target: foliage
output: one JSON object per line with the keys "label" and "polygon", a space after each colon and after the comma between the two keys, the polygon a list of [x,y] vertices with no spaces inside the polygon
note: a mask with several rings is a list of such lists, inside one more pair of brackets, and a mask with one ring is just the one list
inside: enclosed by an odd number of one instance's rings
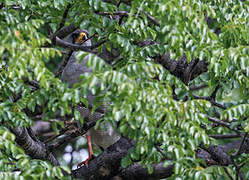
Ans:
{"label": "foliage", "polygon": [[[61,116],[73,113],[72,107],[81,101],[86,102],[81,94],[85,94],[85,89],[90,89],[94,94],[98,94],[105,89],[105,94],[100,97],[103,102],[111,102],[110,112],[106,114],[104,120],[111,123],[120,122],[119,131],[124,135],[137,141],[136,148],[132,150],[130,155],[121,161],[123,166],[128,166],[132,160],[136,160],[152,169],[150,165],[163,161],[164,156],[154,147],[159,146],[172,161],[165,161],[165,165],[175,164],[175,173],[172,179],[187,179],[191,177],[198,179],[208,179],[227,178],[222,168],[198,168],[204,163],[195,157],[195,153],[200,143],[204,143],[207,147],[210,143],[217,144],[221,142],[209,137],[210,134],[225,134],[231,130],[221,126],[214,128],[207,118],[217,112],[221,114],[221,120],[231,123],[236,119],[236,126],[241,126],[243,132],[248,132],[249,98],[249,36],[248,32],[249,22],[249,4],[238,0],[218,1],[184,0],[169,1],[161,0],[133,0],[131,5],[122,2],[119,7],[114,4],[98,0],[80,1],[56,0],[52,1],[46,0],[41,1],[29,0],[5,0],[1,3],[0,16],[1,21],[0,32],[0,118],[1,122],[0,133],[0,177],[37,179],[50,178],[62,178],[61,170],[57,167],[53,167],[47,162],[40,160],[31,160],[15,142],[15,137],[8,129],[15,127],[31,126],[34,120],[24,110],[35,112],[40,106],[45,119],[49,120],[57,110],[61,110]],[[90,35],[99,34],[93,40],[97,42],[104,38],[108,40],[104,45],[109,51],[113,46],[119,50],[120,56],[109,65],[95,55],[80,51],[77,56],[80,61],[89,54],[89,64],[93,69],[93,73],[88,76],[82,77],[82,83],[70,88],[53,75],[54,66],[62,57],[61,48],[55,46],[49,47],[43,47],[47,43],[51,43],[48,28],[49,24],[54,33],[58,29],[64,12],[69,3],[72,5],[67,18],[66,25],[74,22],[82,29],[87,29]],[[163,66],[154,62],[154,57],[168,51],[173,59],[179,59],[185,54],[188,60],[198,58],[209,63],[208,72],[202,74],[186,85],[178,78],[169,73]],[[208,88],[198,91],[198,96],[209,96],[219,83],[220,87],[215,100],[229,108],[225,110],[213,106],[209,101],[194,98],[189,87],[193,85],[200,85],[204,82],[208,84]],[[113,13],[117,11],[126,11],[130,14],[120,23],[114,18],[100,15],[95,12],[108,12]],[[157,43],[147,46],[138,46],[136,42],[146,41],[148,38]],[[39,89],[31,89],[27,81],[35,80],[39,82]],[[158,21],[160,26],[153,24],[144,12],[148,13]],[[238,161],[247,163],[243,170],[246,173],[249,166],[247,160],[242,156]],[[234,167],[228,166],[229,172],[234,176]],[[59,126],[64,126],[61,122],[57,121]],[[172,97],[175,92],[178,99]],[[212,23],[207,23],[207,16]],[[100,81],[102,86],[95,86]],[[216,33],[218,28],[221,33]],[[96,107],[101,104],[96,103]]]}

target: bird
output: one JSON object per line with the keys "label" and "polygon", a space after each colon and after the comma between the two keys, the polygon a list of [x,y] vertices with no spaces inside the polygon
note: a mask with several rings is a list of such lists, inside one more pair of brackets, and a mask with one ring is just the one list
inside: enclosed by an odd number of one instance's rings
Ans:
{"label": "bird", "polygon": [[[108,123],[104,123],[106,129],[99,129],[91,128],[86,135],[86,138],[88,143],[88,147],[89,157],[84,161],[78,164],[78,168],[83,165],[88,165],[89,162],[93,157],[92,143],[101,149],[105,149],[119,140],[121,136],[118,132],[117,128],[114,125],[114,127]],[[88,56],[85,56],[82,62],[80,64],[75,57],[77,51],[73,51],[69,59],[67,64],[62,72],[61,78],[63,83],[68,83],[69,88],[72,88],[75,83],[80,83],[80,76],[85,75],[88,73],[92,73],[92,68],[86,65],[89,58]],[[71,33],[65,40],[68,42],[82,46],[91,46],[92,43],[87,30],[78,29]],[[104,117],[104,113],[96,112],[92,113],[90,109],[82,106],[76,106],[75,109],[80,112],[83,119],[89,122],[98,120]],[[90,91],[88,91],[87,98],[88,104],[92,106],[94,101],[95,97]],[[108,105],[104,105],[99,108],[105,112]],[[78,120],[77,124],[80,124]]]}

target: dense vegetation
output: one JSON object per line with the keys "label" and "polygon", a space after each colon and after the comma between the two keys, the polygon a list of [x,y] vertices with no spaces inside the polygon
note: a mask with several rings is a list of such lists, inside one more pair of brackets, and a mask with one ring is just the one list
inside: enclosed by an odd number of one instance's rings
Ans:
{"label": "dense vegetation", "polygon": [[[115,175],[127,180],[129,174],[138,174],[142,177],[178,179],[249,179],[249,136],[249,5],[248,1],[230,0],[176,0],[172,1],[168,0],[92,0],[86,1],[70,0],[3,0],[0,4],[0,135],[0,178],[18,179],[69,179],[73,177],[86,177],[82,170],[89,174],[87,167],[83,167],[70,172],[69,164],[62,163],[62,158],[66,144],[71,144],[74,152],[80,150],[75,144],[75,137],[82,135],[77,131],[65,134],[66,138],[57,138],[52,141],[45,141],[52,136],[45,135],[40,122],[47,122],[51,135],[61,134],[70,128],[65,123],[73,118],[75,121],[80,119],[80,114],[72,108],[80,103],[87,107],[85,97],[87,88],[97,95],[105,89],[92,108],[94,112],[102,103],[111,102],[110,109],[101,120],[113,124],[117,123],[119,131],[124,136],[134,140],[137,144],[126,153],[117,167],[119,171],[112,169],[102,176],[111,180]],[[60,80],[60,75],[71,50],[80,50],[77,56],[80,61],[89,54],[89,64],[93,69],[93,74],[81,78],[82,82],[70,88]],[[83,48],[64,43],[63,38],[78,28],[88,30],[94,46]],[[39,127],[31,129],[37,122]],[[112,163],[115,159],[110,158],[108,162]],[[101,82],[101,86],[96,86],[97,82]],[[135,171],[140,168],[140,174]]]}

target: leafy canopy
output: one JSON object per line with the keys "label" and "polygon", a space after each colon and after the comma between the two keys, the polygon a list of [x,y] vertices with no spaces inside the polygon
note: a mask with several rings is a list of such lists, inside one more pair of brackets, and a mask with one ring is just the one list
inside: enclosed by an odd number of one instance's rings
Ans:
{"label": "leafy canopy", "polygon": [[[40,160],[34,160],[25,154],[22,149],[15,144],[15,138],[9,129],[16,127],[30,126],[35,122],[32,118],[24,109],[34,112],[38,106],[42,106],[42,113],[48,121],[59,108],[62,116],[73,113],[72,107],[85,99],[81,95],[89,88],[95,95],[105,89],[105,94],[101,97],[103,102],[111,102],[111,110],[103,120],[111,123],[120,122],[119,131],[124,135],[137,141],[137,145],[122,162],[122,166],[128,166],[132,160],[138,160],[152,172],[151,165],[163,161],[163,156],[154,146],[159,146],[169,156],[170,161],[164,160],[165,165],[176,164],[173,179],[178,178],[214,179],[224,177],[224,171],[221,167],[217,168],[209,167],[205,169],[200,168],[200,163],[204,163],[195,157],[196,150],[201,143],[207,146],[211,143],[216,144],[222,143],[209,137],[210,134],[226,134],[231,130],[221,126],[214,128],[207,117],[214,116],[215,112],[221,113],[220,119],[233,124],[236,118],[236,125],[241,125],[243,132],[248,132],[249,98],[249,55],[249,36],[248,32],[249,20],[249,4],[238,0],[218,1],[183,0],[168,1],[162,0],[133,0],[132,4],[122,3],[118,6],[107,1],[93,0],[88,1],[46,0],[41,1],[31,0],[4,0],[1,4],[0,15],[1,22],[0,31],[0,118],[1,122],[0,133],[0,177],[24,178],[37,179],[48,177],[53,178],[62,178],[61,170],[57,167],[53,167],[47,162]],[[103,45],[110,51],[113,47],[119,50],[120,56],[107,65],[103,60],[95,55],[80,51],[77,56],[79,60],[89,54],[89,64],[94,70],[92,74],[86,77],[82,77],[83,81],[70,89],[54,76],[53,72],[56,66],[62,58],[62,48],[57,46],[43,47],[47,43],[51,43],[48,25],[54,33],[59,28],[64,11],[71,3],[65,26],[73,22],[82,29],[87,29],[90,35],[98,34],[92,39],[95,43],[106,37],[107,42],[97,49],[101,51]],[[196,78],[186,85],[178,78],[172,74],[160,64],[155,63],[154,59],[156,55],[161,55],[167,51],[172,59],[179,59],[185,54],[188,61],[198,58],[208,63],[208,71]],[[189,87],[193,85],[199,85],[207,82],[208,88],[198,91],[198,96],[209,96],[218,84],[222,87],[217,94],[216,100],[229,108],[224,110],[213,106],[208,100],[195,99]],[[107,16],[99,15],[98,12],[108,12],[112,14],[118,11],[125,11],[130,14],[122,20],[117,14],[114,19]],[[35,80],[39,82],[39,88],[35,90],[30,88],[27,81]],[[149,37],[154,43],[148,46],[138,46],[136,42],[146,41]],[[146,13],[155,18],[159,24],[152,23]],[[248,163],[245,155],[239,161]],[[75,119],[80,119],[79,114],[75,112]],[[207,24],[207,16],[212,22]],[[62,122],[57,121],[59,126],[63,126]],[[20,173],[14,173],[17,167]],[[100,81],[102,86],[95,86]],[[228,166],[233,174],[233,167]],[[175,92],[177,98],[173,98]],[[248,166],[243,169],[246,172]],[[219,33],[214,32],[218,29]]]}

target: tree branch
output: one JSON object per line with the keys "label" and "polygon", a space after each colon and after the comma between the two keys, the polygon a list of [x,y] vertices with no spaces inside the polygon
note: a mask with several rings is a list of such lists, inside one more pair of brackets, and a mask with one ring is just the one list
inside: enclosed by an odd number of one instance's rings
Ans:
{"label": "tree branch", "polygon": [[[157,179],[170,177],[174,172],[174,164],[167,167],[163,167],[163,162],[153,166],[154,170],[152,174],[149,174],[146,168],[141,165],[134,163],[130,166],[122,170],[121,163],[121,159],[127,155],[130,148],[134,147],[135,143],[128,139],[123,137],[119,141],[112,145],[104,151],[97,157],[89,162],[89,166],[84,166],[78,169],[72,171],[72,177],[77,178],[83,178],[87,180],[98,179],[100,180],[105,179],[141,179]],[[200,144],[201,149],[196,152],[196,157],[202,159],[206,162],[208,166],[215,165],[219,165],[226,166],[232,163],[232,159],[229,153],[231,150],[239,148],[242,140],[237,140],[230,143],[223,145],[216,146],[212,144],[207,148]],[[245,152],[249,153],[249,143],[245,140],[240,152]]]}
{"label": "tree branch", "polygon": [[60,30],[65,24],[66,20],[69,10],[70,9],[72,5],[69,3],[66,8],[63,14],[62,19],[59,26],[58,30]]}
{"label": "tree branch", "polygon": [[86,134],[89,129],[95,126],[95,125],[97,121],[96,119],[96,121],[92,121],[88,123],[86,122],[84,122],[83,127],[80,129],[79,130],[77,129],[69,134],[70,135],[67,135],[55,143],[51,145],[49,145],[49,150],[52,151],[56,149],[63,144],[70,141],[75,138],[82,135]]}
{"label": "tree branch", "polygon": [[92,180],[99,179],[97,180],[106,179],[129,179],[133,180],[138,179],[145,179],[158,178],[156,179],[170,177],[173,173],[174,165],[169,166],[167,167],[163,167],[164,162],[153,166],[154,171],[150,175],[147,168],[137,164],[133,164],[127,168],[123,169],[121,167],[121,162],[122,158],[126,156],[129,152],[129,149],[134,146],[134,142],[126,138],[121,138],[119,141],[112,145],[103,152],[96,158],[89,162],[88,166],[84,166],[78,169],[72,171],[72,176],[75,178],[83,178],[87,180]]}
{"label": "tree branch", "polygon": [[126,156],[128,154],[128,150],[134,145],[131,140],[129,140],[125,138],[122,138],[114,144],[109,147],[104,151],[97,157],[89,162],[88,166],[84,166],[78,169],[72,171],[72,177],[77,178],[83,178],[87,180],[104,179],[110,179],[114,176],[119,173],[120,169],[120,165],[122,158]]}
{"label": "tree branch", "polygon": [[227,170],[226,166],[225,168],[224,166],[223,168],[225,172],[229,178],[231,180],[233,180],[233,178]]}
{"label": "tree branch", "polygon": [[160,23],[156,20],[157,19],[153,17],[146,12],[144,11],[141,12],[155,25],[158,26],[160,26]]}
{"label": "tree branch", "polygon": [[245,134],[238,149],[236,153],[232,154],[232,157],[235,157],[241,154],[242,150],[242,148],[248,135],[248,133],[245,133]]}
{"label": "tree branch", "polygon": [[86,52],[95,53],[92,50],[100,46],[106,42],[107,40],[105,39],[94,45],[90,46],[83,46],[75,44],[70,43],[61,39],[58,37],[56,37],[56,41],[55,44],[61,47],[76,51],[79,50]]}
{"label": "tree branch", "polygon": [[65,38],[65,37],[77,29],[78,29],[77,25],[76,27],[74,23],[72,23],[68,26],[64,27],[57,31],[52,35],[50,39],[51,39],[53,44],[56,44],[56,37],[60,38],[61,39]]}
{"label": "tree branch", "polygon": [[68,135],[67,135],[55,143],[50,145],[48,145],[48,149],[52,152],[57,149],[62,145],[67,142],[69,142],[73,139],[81,135],[82,134],[78,131],[74,131],[72,132]]}
{"label": "tree branch", "polygon": [[153,172],[152,174],[148,173],[148,169],[147,168],[137,164],[132,165],[127,168],[122,170],[120,174],[114,177],[113,179],[117,178],[118,179],[125,179],[134,180],[141,179],[145,180],[158,179],[167,178],[173,175],[174,171],[174,165],[170,165],[166,167],[164,167],[164,163],[162,162],[156,165],[153,165]]}
{"label": "tree branch", "polygon": [[[99,15],[106,16],[110,16],[108,15],[112,16],[110,15],[115,15],[123,17],[127,17],[129,16],[129,12],[125,11],[117,11],[112,13],[108,12],[100,12],[96,11],[95,13]],[[146,12],[142,11],[143,14],[148,18],[151,23],[157,26],[160,26],[160,23],[153,17]],[[139,15],[140,18],[143,18],[141,17],[143,16]]]}
{"label": "tree branch", "polygon": [[171,59],[169,53],[165,52],[163,56],[158,55],[154,58],[155,62],[160,64],[172,74],[181,79],[186,85],[189,84],[190,80],[194,79],[195,78],[201,74],[207,71],[207,66],[208,66],[207,62],[202,60],[202,61],[197,59],[191,60],[191,62],[189,64],[185,55],[181,58],[178,60]]}
{"label": "tree branch", "polygon": [[73,50],[71,50],[65,55],[64,55],[62,60],[55,70],[54,73],[55,77],[57,77],[62,73],[68,62],[70,57],[71,57],[71,56],[73,52]]}
{"label": "tree branch", "polygon": [[222,86],[218,85],[215,89],[210,96],[200,96],[193,94],[191,95],[195,98],[198,99],[202,99],[208,101],[213,105],[225,110],[226,108],[227,110],[227,107],[219,103],[218,103],[215,101],[217,92],[218,92],[218,89]]}
{"label": "tree branch", "polygon": [[219,85],[217,85],[217,86],[210,96],[211,99],[214,100],[216,99],[216,95],[218,91],[221,86]]}
{"label": "tree branch", "polygon": [[200,148],[202,148],[198,150],[196,156],[197,158],[201,158],[206,161],[207,164],[210,165],[219,165],[226,166],[230,164],[233,164],[233,158],[231,154],[230,156],[230,152],[233,150],[236,150],[240,148],[241,147],[240,153],[249,153],[249,142],[248,138],[245,138],[243,144],[243,146],[241,146],[243,139],[233,141],[233,142],[225,144],[226,145],[217,145],[219,146],[213,145],[211,144],[208,148],[204,147],[201,143]]}
{"label": "tree branch", "polygon": [[230,123],[225,122],[214,118],[212,117],[208,117],[208,120],[217,124],[220,124],[218,125],[224,126],[230,129]]}
{"label": "tree branch", "polygon": [[91,48],[87,46],[83,46],[70,43],[61,39],[58,37],[54,38],[56,39],[55,44],[61,47],[69,49],[76,51],[77,50],[81,50],[87,52],[92,52]]}
{"label": "tree branch", "polygon": [[209,137],[217,139],[222,139],[233,138],[237,138],[241,137],[241,135],[235,134],[230,134],[222,135],[217,134],[213,135],[209,135]]}
{"label": "tree branch", "polygon": [[207,87],[209,86],[206,84],[200,84],[202,85],[195,86],[191,86],[188,88],[192,91],[196,91]]}
{"label": "tree branch", "polygon": [[36,138],[32,138],[33,136],[32,134],[31,137],[26,128],[20,128],[18,127],[10,130],[15,134],[17,144],[23,148],[26,154],[30,155],[33,158],[37,159],[46,160],[50,162],[54,165],[57,166],[59,165],[58,161],[56,159],[53,155],[47,148],[44,143],[43,143]]}

